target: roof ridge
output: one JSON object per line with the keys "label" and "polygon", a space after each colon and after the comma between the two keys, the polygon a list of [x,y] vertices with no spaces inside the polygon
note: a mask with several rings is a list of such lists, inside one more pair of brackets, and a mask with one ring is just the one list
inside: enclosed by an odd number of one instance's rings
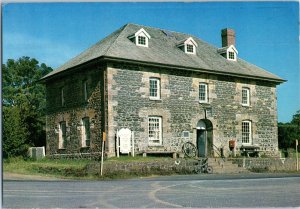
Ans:
{"label": "roof ridge", "polygon": [[181,32],[171,30],[167,29],[159,28],[160,27],[155,27],[143,25],[133,23],[129,23],[126,25],[132,25],[144,27],[155,29],[165,31],[167,31],[179,34],[188,35],[195,36],[193,35]]}

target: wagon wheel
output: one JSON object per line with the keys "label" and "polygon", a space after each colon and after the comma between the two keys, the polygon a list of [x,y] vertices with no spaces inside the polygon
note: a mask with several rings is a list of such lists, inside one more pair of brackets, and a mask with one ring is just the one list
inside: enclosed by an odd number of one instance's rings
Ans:
{"label": "wagon wheel", "polygon": [[208,174],[212,174],[213,173],[213,169],[212,166],[208,166],[206,170],[206,171]]}
{"label": "wagon wheel", "polygon": [[196,150],[197,150],[195,145],[194,144],[190,142],[185,142],[187,143],[184,143],[182,148],[185,155],[189,157],[195,157],[196,155]]}

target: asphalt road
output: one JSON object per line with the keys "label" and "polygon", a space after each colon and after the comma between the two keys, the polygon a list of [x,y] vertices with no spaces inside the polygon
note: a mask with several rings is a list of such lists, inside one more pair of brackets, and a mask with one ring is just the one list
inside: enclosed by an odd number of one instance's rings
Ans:
{"label": "asphalt road", "polygon": [[216,208],[266,207],[300,207],[300,177],[287,175],[283,176],[278,175],[271,178],[265,175],[230,175],[226,176],[214,175],[193,175],[191,176],[182,176],[126,180],[102,181],[50,181],[22,180],[24,181],[6,180],[3,183],[3,206],[6,208],[189,208],[193,207],[200,208],[205,208],[209,207]]}

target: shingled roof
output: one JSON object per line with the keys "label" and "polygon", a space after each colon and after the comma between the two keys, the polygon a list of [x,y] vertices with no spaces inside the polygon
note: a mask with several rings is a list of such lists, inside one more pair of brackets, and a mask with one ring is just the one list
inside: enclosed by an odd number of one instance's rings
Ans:
{"label": "shingled roof", "polygon": [[[218,53],[218,49],[194,36],[186,34],[150,27],[133,24],[127,24],[86,50],[57,69],[47,75],[42,79],[47,79],[57,74],[97,59],[106,59],[119,60],[136,63],[177,68],[188,70],[204,72],[214,74],[222,74],[232,76],[242,77],[255,79],[272,81],[278,83],[286,81],[281,78],[271,73],[245,61],[239,58],[235,61],[230,61],[228,60]],[[128,38],[142,28],[144,28],[151,37],[149,40],[149,47],[138,47]],[[198,45],[196,55],[187,54],[178,48],[178,44],[191,37],[192,37]]]}

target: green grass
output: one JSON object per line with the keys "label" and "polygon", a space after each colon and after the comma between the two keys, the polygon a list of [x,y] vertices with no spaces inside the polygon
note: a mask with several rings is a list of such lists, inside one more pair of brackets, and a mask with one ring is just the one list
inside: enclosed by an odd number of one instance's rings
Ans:
{"label": "green grass", "polygon": [[44,175],[58,177],[76,176],[77,172],[83,172],[85,168],[91,161],[87,160],[53,160],[45,158],[43,159],[34,161],[29,159],[25,160],[20,157],[16,158],[7,159],[3,161],[3,168],[4,172],[8,172],[20,174],[31,175]]}
{"label": "green grass", "polygon": [[[80,159],[81,160],[51,159],[46,158],[39,160],[31,160],[29,159],[25,160],[20,157],[7,159],[3,161],[3,168],[4,172],[17,173],[17,174],[34,175],[49,176],[58,178],[87,179],[91,179],[124,178],[136,177],[140,174],[134,173],[130,174],[126,173],[118,172],[109,176],[99,177],[99,174],[91,174],[87,173],[87,166],[92,164],[99,163],[92,160]],[[120,158],[114,157],[108,159],[104,161],[104,166],[109,164],[133,162],[152,162],[163,161],[172,158],[168,157],[163,157],[149,156],[145,157],[139,156],[134,157],[130,156],[120,156]]]}

